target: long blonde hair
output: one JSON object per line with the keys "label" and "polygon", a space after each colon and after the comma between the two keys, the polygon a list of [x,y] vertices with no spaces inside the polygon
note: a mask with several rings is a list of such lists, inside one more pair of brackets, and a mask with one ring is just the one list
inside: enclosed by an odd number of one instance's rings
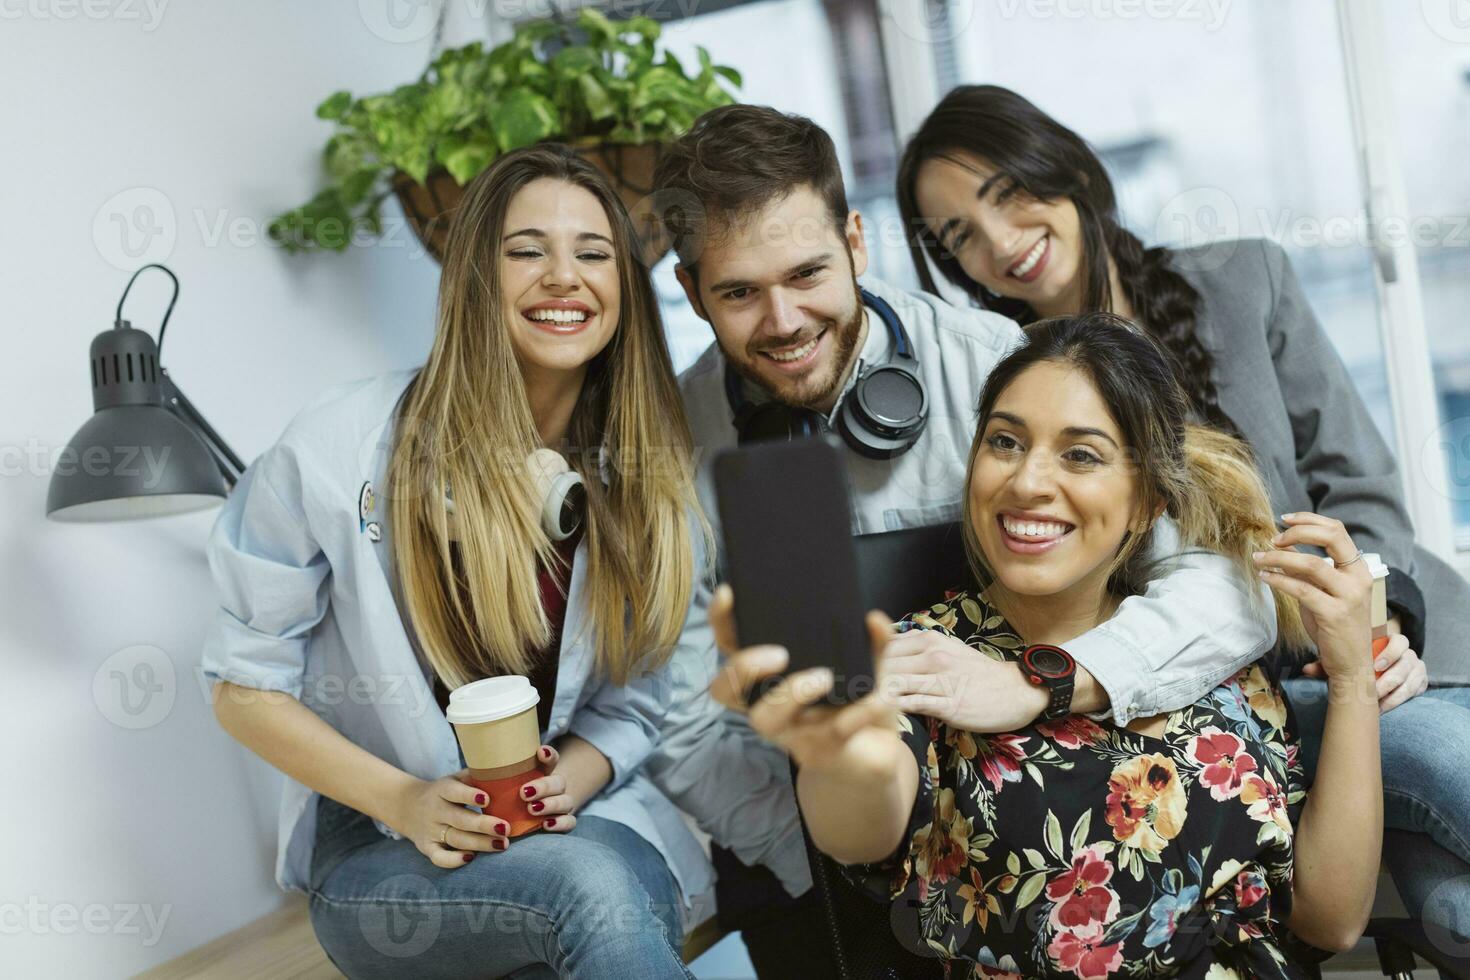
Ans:
{"label": "long blonde hair", "polygon": [[[966,481],[968,487],[989,419],[999,395],[1026,369],[1043,362],[1063,362],[1078,369],[1091,380],[1120,429],[1140,490],[1139,511],[1149,518],[1149,531],[1128,533],[1113,560],[1108,575],[1108,590],[1121,597],[1141,593],[1147,581],[1160,572],[1148,558],[1152,536],[1152,516],[1162,510],[1176,522],[1184,546],[1212,550],[1232,559],[1242,577],[1242,586],[1255,601],[1260,601],[1252,552],[1270,549],[1276,527],[1268,493],[1248,445],[1228,433],[1189,421],[1189,401],[1162,347],[1123,317],[1098,312],[1043,320],[1025,327],[1025,342],[1005,357],[989,376],[980,396],[977,431],[970,450]],[[1274,592],[1280,645],[1290,650],[1310,649],[1296,600],[1280,591]],[[964,504],[964,539],[973,572],[982,583],[992,579],[974,530],[968,492]]]}
{"label": "long blonde hair", "polygon": [[[513,196],[534,179],[552,178],[586,189],[600,201],[612,227],[621,296],[619,322],[607,347],[591,361],[570,421],[568,462],[586,485],[587,615],[595,630],[595,668],[617,685],[668,658],[681,630],[696,573],[696,547],[708,556],[708,529],[694,496],[691,439],[672,369],[655,297],[627,211],[602,175],[565,146],[543,145],[509,153],[469,183],[449,228],[439,290],[437,333],[429,357],[400,404],[388,474],[394,562],[410,620],[426,659],[450,689],[482,676],[528,672],[528,652],[547,645],[551,633],[539,590],[538,563],[549,567],[560,559],[541,526],[526,459],[540,444],[502,302],[499,262],[505,217]],[[452,541],[445,492],[451,486],[455,511]]]}

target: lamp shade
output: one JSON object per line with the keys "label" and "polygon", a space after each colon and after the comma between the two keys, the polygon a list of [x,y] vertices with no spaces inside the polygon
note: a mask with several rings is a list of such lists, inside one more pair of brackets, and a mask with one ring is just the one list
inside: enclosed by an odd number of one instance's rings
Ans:
{"label": "lamp shade", "polygon": [[91,366],[95,415],[84,424],[61,453],[49,485],[47,513],[51,519],[67,522],[102,522],[183,513],[217,505],[229,492],[218,463],[198,433],[165,404],[154,340],[120,320],[118,327],[98,335],[91,344]]}

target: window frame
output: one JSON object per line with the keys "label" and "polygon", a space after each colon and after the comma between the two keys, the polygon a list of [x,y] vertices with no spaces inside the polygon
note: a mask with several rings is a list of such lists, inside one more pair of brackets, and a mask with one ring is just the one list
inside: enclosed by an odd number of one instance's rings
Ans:
{"label": "window frame", "polygon": [[[1387,224],[1407,219],[1408,198],[1392,122],[1381,0],[1335,0],[1350,116],[1357,150],[1361,197],[1371,231],[1379,326],[1396,440],[1402,494],[1420,544],[1470,578],[1470,540],[1458,549],[1450,500],[1434,488],[1446,485],[1447,471],[1436,438],[1440,422],[1416,253],[1407,237],[1381,234]],[[902,48],[893,57],[905,70],[889,72],[892,103],[901,137],[906,137],[913,120],[921,120],[936,101],[938,66],[934,54],[938,37],[926,41],[913,35],[917,25],[911,17],[900,30],[884,29],[883,39]],[[885,27],[893,14],[883,4]]]}

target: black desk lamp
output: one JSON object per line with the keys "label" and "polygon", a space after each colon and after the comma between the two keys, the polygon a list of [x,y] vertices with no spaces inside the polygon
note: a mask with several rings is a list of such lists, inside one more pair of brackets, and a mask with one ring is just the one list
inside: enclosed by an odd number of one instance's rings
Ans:
{"label": "black desk lamp", "polygon": [[[164,332],[179,292],[178,278],[163,265],[149,264],[134,272],[119,302],[113,328],[96,336],[90,346],[90,363],[95,414],[79,430],[60,455],[48,489],[47,517],[62,522],[103,522],[184,513],[218,505],[246,467],[182,393],[159,361]],[[173,282],[173,295],[161,323],[157,342],[122,318],[123,303],[138,275],[150,267],[162,270]]]}

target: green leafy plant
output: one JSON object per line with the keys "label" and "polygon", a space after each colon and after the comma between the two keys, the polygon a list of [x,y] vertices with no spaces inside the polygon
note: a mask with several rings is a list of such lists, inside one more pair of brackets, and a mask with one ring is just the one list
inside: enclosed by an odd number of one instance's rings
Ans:
{"label": "green leafy plant", "polygon": [[317,107],[316,115],[337,125],[323,152],[329,184],[306,203],[274,218],[269,227],[270,237],[291,252],[312,248],[344,249],[359,229],[375,235],[381,232],[381,207],[399,171],[421,184],[441,168],[462,186],[502,154],[542,140],[555,139],[577,145],[658,143],[680,135],[706,110],[735,101],[725,84],[741,87],[741,76],[734,68],[713,64],[706,49],[699,47],[697,71],[691,74],[670,51],[659,51],[660,24],[643,16],[615,22],[593,9],[582,9],[574,24],[544,20],[519,27],[512,39],[487,51],[477,42],[443,52],[416,81],[382,94],[355,97],[348,91],[335,92]]}

